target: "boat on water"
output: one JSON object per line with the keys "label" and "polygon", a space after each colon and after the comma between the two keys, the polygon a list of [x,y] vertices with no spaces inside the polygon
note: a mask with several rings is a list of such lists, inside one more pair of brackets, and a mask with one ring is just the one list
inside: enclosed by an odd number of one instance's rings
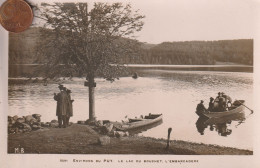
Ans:
{"label": "boat on water", "polygon": [[162,114],[150,114],[148,115],[143,118],[127,119],[130,121],[119,124],[115,125],[116,129],[120,131],[127,131],[141,128],[158,122],[162,121]]}
{"label": "boat on water", "polygon": [[230,123],[233,121],[237,121],[242,122],[246,120],[245,112],[243,111],[244,112],[236,113],[226,116],[222,117],[214,117],[206,119],[206,121],[204,123],[208,125],[215,125],[225,123],[229,124]]}
{"label": "boat on water", "polygon": [[222,117],[231,115],[237,113],[242,113],[245,109],[245,105],[244,107],[245,100],[238,100],[234,101],[234,102],[230,108],[229,106],[227,111],[217,112],[213,112],[209,111],[205,112],[197,112],[197,111],[195,112],[199,115],[203,115],[209,118],[218,117]]}

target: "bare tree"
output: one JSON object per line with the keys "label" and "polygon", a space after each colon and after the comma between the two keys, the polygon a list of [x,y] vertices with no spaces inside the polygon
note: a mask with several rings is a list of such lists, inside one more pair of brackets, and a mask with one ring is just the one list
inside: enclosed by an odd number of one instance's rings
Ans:
{"label": "bare tree", "polygon": [[56,76],[77,74],[81,75],[86,73],[86,84],[89,88],[89,120],[95,120],[94,88],[96,87],[95,78],[97,75],[112,81],[120,76],[120,71],[124,70],[124,68],[121,64],[122,57],[131,57],[136,55],[137,53],[138,44],[136,40],[132,40],[135,38],[134,34],[142,29],[144,16],[139,14],[139,11],[133,11],[130,4],[114,3],[95,3],[92,9],[88,11],[88,3],[56,3],[50,4],[42,3],[40,8],[38,8],[39,13],[38,17],[43,20],[44,26],[40,46],[41,46],[38,50],[38,54],[45,66],[43,66],[47,75],[52,77]]}

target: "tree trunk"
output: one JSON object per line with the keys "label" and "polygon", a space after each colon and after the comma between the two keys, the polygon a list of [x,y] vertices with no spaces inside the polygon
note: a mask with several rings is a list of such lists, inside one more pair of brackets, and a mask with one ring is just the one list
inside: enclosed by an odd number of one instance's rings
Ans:
{"label": "tree trunk", "polygon": [[89,120],[93,121],[94,120],[96,119],[95,114],[95,100],[94,93],[95,87],[92,85],[90,85],[89,88]]}

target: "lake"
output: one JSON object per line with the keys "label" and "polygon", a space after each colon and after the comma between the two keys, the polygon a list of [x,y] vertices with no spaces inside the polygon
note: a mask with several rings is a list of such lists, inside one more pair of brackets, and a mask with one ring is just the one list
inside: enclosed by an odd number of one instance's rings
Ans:
{"label": "lake", "polygon": [[[159,69],[151,69],[148,68],[137,71],[140,76],[137,80],[130,77],[123,77],[112,83],[103,79],[96,79],[97,85],[95,92],[96,114],[98,120],[105,120],[119,121],[124,120],[125,116],[130,117],[137,117],[151,113],[163,113],[163,123],[158,126],[141,133],[140,135],[158,138],[166,138],[168,127],[172,128],[171,139],[182,140],[210,144],[215,144],[253,150],[253,119],[254,115],[249,115],[250,111],[246,109],[245,114],[246,118],[243,122],[237,121],[228,122],[225,127],[233,132],[225,136],[221,136],[217,128],[211,129],[210,126],[204,128],[202,135],[198,128],[198,117],[195,112],[196,107],[200,100],[204,100],[205,107],[208,107],[209,97],[216,97],[218,92],[224,92],[235,100],[245,100],[248,107],[253,107],[253,73],[235,72],[199,71],[182,71]],[[45,86],[41,83],[17,84],[13,84],[9,86],[9,116],[17,115],[22,116],[37,113],[42,115],[42,121],[50,121],[56,118],[56,101],[53,100],[53,92],[59,93],[58,84],[49,84]],[[88,88],[84,86],[84,78],[74,78],[71,80],[62,80],[62,83],[68,88],[72,90],[71,96],[75,100],[73,104],[74,111],[74,115],[71,119],[72,122],[88,119]]]}

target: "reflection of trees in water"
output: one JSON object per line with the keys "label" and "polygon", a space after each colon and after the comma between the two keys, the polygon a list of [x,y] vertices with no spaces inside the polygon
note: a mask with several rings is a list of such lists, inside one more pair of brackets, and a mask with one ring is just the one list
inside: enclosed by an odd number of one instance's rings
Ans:
{"label": "reflection of trees in water", "polygon": [[201,135],[205,135],[204,134],[205,129],[209,126],[210,131],[216,130],[215,131],[221,136],[227,136],[231,134],[232,132],[233,131],[229,128],[228,127],[232,122],[233,121],[238,121],[238,123],[236,126],[236,127],[241,124],[244,123],[245,119],[245,113],[243,112],[241,113],[233,114],[228,116],[217,118],[210,118],[210,119],[204,116],[200,116],[197,121],[196,124],[197,130]]}

